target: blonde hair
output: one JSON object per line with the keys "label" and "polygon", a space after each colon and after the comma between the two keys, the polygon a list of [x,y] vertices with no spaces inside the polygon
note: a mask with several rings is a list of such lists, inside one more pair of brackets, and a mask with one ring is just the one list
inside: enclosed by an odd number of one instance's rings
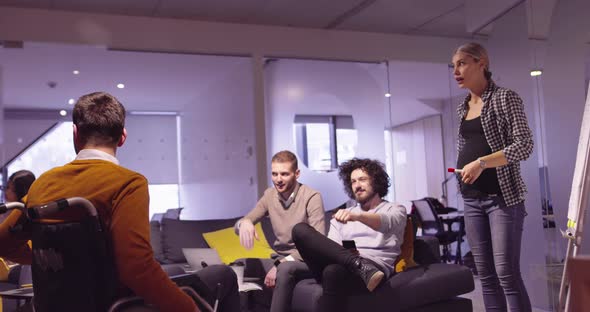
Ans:
{"label": "blonde hair", "polygon": [[470,42],[460,46],[456,49],[455,53],[462,53],[470,56],[477,61],[482,61],[485,63],[484,74],[487,80],[490,80],[492,76],[492,72],[489,70],[490,62],[487,51],[483,46],[478,43]]}

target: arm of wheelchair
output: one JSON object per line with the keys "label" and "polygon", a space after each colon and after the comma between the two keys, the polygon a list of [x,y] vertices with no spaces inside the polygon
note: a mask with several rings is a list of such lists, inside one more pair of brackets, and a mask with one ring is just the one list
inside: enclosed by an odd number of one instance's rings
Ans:
{"label": "arm of wheelchair", "polygon": [[[132,296],[128,297],[125,297],[118,300],[109,308],[108,312],[123,312],[127,311],[140,312],[157,312],[157,309],[151,305],[147,304],[141,297],[137,296]],[[184,286],[179,288],[187,293],[197,304],[201,311],[206,312],[216,312],[207,302],[207,301],[197,294],[192,288],[187,286]]]}
{"label": "arm of wheelchair", "polygon": [[196,302],[198,307],[204,312],[216,312],[217,308],[218,299],[216,299],[215,306],[214,308],[210,306],[208,302],[203,298],[196,293],[193,288],[187,286],[183,286],[179,288],[181,289],[187,293]]}
{"label": "arm of wheelchair", "polygon": [[45,218],[50,218],[57,213],[72,206],[78,206],[84,209],[89,216],[96,217],[97,213],[96,209],[92,203],[88,200],[84,198],[80,197],[73,197],[65,199],[60,199],[43,205],[32,207],[28,212],[30,219]]}
{"label": "arm of wheelchair", "polygon": [[123,312],[127,309],[131,309],[143,311],[151,311],[156,312],[157,310],[153,306],[146,304],[142,298],[138,296],[131,296],[129,297],[125,297],[118,300],[112,304],[108,311],[109,312]]}
{"label": "arm of wheelchair", "polygon": [[9,211],[9,210],[16,209],[20,210],[24,212],[25,207],[23,203],[17,202],[12,202],[8,203],[0,203],[0,214],[3,214]]}

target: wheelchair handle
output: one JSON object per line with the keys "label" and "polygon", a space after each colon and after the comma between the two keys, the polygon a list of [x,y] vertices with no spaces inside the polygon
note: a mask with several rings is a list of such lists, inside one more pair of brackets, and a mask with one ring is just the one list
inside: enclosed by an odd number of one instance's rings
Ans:
{"label": "wheelchair handle", "polygon": [[0,214],[3,214],[11,210],[15,209],[24,210],[25,208],[24,204],[19,202],[11,202],[9,203],[1,203],[0,206]]}
{"label": "wheelchair handle", "polygon": [[27,210],[28,215],[30,219],[49,218],[56,213],[68,208],[72,206],[80,206],[86,210],[89,216],[93,217],[97,217],[97,212],[93,204],[88,200],[84,198],[80,197],[72,197],[65,199],[61,199],[42,205],[33,207]]}

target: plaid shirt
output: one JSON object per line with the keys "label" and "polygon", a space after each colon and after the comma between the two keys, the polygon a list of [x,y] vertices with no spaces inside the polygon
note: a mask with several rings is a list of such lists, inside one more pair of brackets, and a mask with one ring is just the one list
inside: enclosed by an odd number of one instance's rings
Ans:
{"label": "plaid shirt", "polygon": [[[527,190],[520,173],[520,161],[526,160],[532,154],[534,142],[524,111],[523,102],[516,92],[508,89],[499,87],[491,80],[481,97],[484,103],[481,114],[482,126],[486,140],[493,152],[502,150],[508,162],[506,166],[496,167],[500,189],[507,206],[511,206],[524,201]],[[471,96],[468,95],[457,110],[461,125],[464,120],[468,110],[468,106]],[[458,137],[457,156],[466,143],[459,130]]]}

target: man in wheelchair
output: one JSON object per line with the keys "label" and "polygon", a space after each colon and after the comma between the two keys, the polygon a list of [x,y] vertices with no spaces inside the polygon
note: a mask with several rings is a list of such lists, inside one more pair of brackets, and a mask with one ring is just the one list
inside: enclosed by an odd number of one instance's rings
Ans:
{"label": "man in wheelchair", "polygon": [[[172,281],[154,258],[150,242],[148,182],[144,176],[120,166],[116,157],[116,150],[124,144],[127,137],[124,106],[114,97],[102,91],[80,97],[73,109],[73,141],[77,155],[75,160],[63,166],[52,169],[40,176],[30,189],[26,201],[27,208],[42,205],[62,198],[83,197],[90,201],[96,209],[105,234],[114,267],[114,287],[110,291],[114,292],[114,299],[135,294],[160,311],[200,311],[195,302]],[[210,266],[196,273],[205,288],[204,298],[213,306],[217,297],[219,301],[218,311],[239,311],[239,295],[235,273],[228,266]],[[14,234],[15,225],[24,222],[26,218],[20,211],[14,210],[0,226],[0,256],[19,263],[29,264],[32,260],[32,253],[27,243],[31,238],[26,229]],[[78,220],[84,217],[82,209],[65,209],[54,216],[56,221]]]}

